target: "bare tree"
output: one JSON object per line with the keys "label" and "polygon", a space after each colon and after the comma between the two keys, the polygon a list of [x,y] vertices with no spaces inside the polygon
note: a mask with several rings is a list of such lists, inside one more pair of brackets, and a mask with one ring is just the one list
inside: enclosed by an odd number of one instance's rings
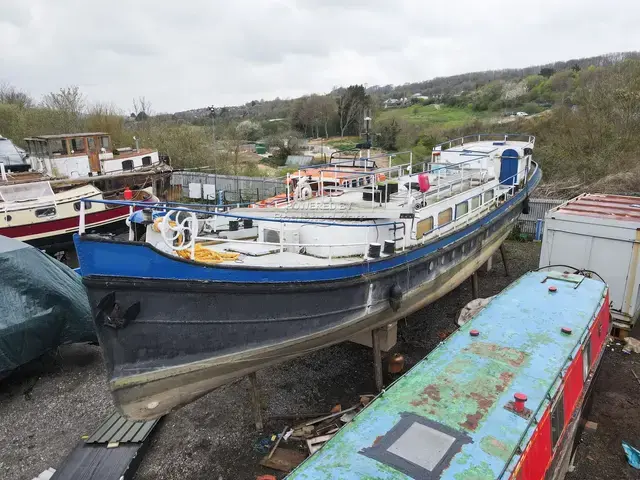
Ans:
{"label": "bare tree", "polygon": [[152,104],[145,96],[141,96],[136,99],[134,97],[133,101],[134,115],[137,120],[145,120],[151,116],[152,112]]}
{"label": "bare tree", "polygon": [[362,112],[368,103],[368,98],[364,86],[360,85],[352,85],[341,92],[337,99],[337,111],[340,125],[341,137],[344,137],[345,133],[348,129],[356,120],[362,116]]}
{"label": "bare tree", "polygon": [[42,100],[43,107],[70,113],[79,117],[84,111],[86,106],[85,99],[78,86],[68,86],[60,89],[59,92],[52,92],[45,95]]}
{"label": "bare tree", "polygon": [[17,105],[22,108],[28,108],[34,105],[33,99],[25,92],[19,90],[7,83],[0,83],[0,103]]}
{"label": "bare tree", "polygon": [[60,89],[58,92],[52,92],[45,95],[42,100],[42,106],[49,109],[57,111],[60,116],[60,123],[59,128],[67,132],[77,131],[82,128],[82,121],[81,117],[86,108],[85,99],[78,86],[69,86]]}
{"label": "bare tree", "polygon": [[325,137],[328,138],[329,137],[328,128],[329,123],[336,117],[337,113],[337,106],[335,101],[329,96],[319,96],[317,102],[317,107],[319,120],[323,124],[324,128]]}

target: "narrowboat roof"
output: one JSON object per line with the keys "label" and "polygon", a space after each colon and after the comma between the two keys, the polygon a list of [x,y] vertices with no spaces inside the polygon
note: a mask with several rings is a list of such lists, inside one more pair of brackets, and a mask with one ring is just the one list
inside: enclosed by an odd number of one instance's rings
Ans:
{"label": "narrowboat roof", "polygon": [[[522,277],[494,298],[483,310],[381,394],[315,454],[293,471],[289,479],[484,479],[507,478],[519,459],[519,447],[526,444],[554,392],[560,385],[558,375],[566,369],[572,357],[578,350],[606,295],[605,283],[585,277],[554,272],[531,272]],[[533,412],[528,420],[506,408],[517,393],[524,393],[528,398],[525,406]],[[562,327],[571,328],[571,334],[562,333]],[[470,335],[471,330],[478,330],[479,336]]]}
{"label": "narrowboat roof", "polygon": [[551,210],[547,215],[553,217],[553,213],[562,213],[593,218],[597,218],[611,220],[622,220],[640,223],[640,198],[627,196],[599,194],[583,194]]}

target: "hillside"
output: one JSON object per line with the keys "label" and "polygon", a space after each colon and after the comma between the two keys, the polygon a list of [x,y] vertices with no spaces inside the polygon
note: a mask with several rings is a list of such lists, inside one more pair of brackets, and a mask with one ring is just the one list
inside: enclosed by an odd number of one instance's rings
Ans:
{"label": "hillside", "polygon": [[[144,109],[126,118],[119,112],[86,99],[76,86],[47,94],[39,103],[16,87],[0,85],[0,132],[20,144],[22,139],[31,135],[75,131],[108,131],[116,146],[131,146],[132,136],[139,138],[142,146],[157,148],[171,157],[172,165],[180,168],[207,167],[221,173],[260,175],[267,171],[277,176],[288,155],[301,153],[301,138],[317,138],[340,147],[362,143],[366,117],[371,117],[370,137],[373,147],[387,151],[412,151],[416,159],[429,158],[433,145],[449,138],[481,131],[523,131],[537,135],[536,157],[543,166],[546,194],[565,196],[584,190],[640,194],[640,56],[636,51],[520,69],[473,73],[392,88],[355,85],[337,89],[329,95],[311,95],[291,100],[254,101],[242,106],[215,108],[213,120],[207,109],[168,115],[148,115]],[[246,142],[266,142],[274,158],[264,159],[257,154],[249,158],[244,154]],[[527,112],[529,117],[515,117],[514,112]]]}
{"label": "hillside", "polygon": [[[417,94],[441,99],[458,94],[474,91],[493,82],[508,84],[518,83],[527,77],[537,75],[542,71],[564,71],[572,68],[585,69],[592,67],[608,67],[627,59],[640,59],[640,52],[634,51],[608,54],[585,58],[580,58],[521,68],[472,72],[454,76],[440,77],[425,81],[400,85],[368,86],[365,91],[379,103],[391,98],[408,98]],[[289,99],[254,100],[243,105],[229,106],[216,106],[219,116],[240,119],[250,118],[259,121],[273,119],[285,119],[290,117],[295,103],[306,97]],[[195,123],[207,123],[210,115],[209,108],[203,106],[202,108],[172,113],[173,119],[180,119]],[[338,96],[345,87],[340,87],[327,94],[332,97]]]}

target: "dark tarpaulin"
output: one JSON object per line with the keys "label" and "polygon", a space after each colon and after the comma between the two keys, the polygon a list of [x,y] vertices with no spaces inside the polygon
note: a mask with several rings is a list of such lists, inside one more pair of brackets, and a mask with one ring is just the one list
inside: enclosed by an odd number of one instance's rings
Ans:
{"label": "dark tarpaulin", "polygon": [[80,277],[73,270],[37,249],[17,240],[0,236],[0,322],[0,378],[16,368],[63,344],[78,342],[96,341],[88,299]]}

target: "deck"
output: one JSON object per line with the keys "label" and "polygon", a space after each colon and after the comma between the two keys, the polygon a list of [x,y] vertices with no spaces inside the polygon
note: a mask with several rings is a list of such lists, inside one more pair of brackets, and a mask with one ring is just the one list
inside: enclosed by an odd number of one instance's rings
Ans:
{"label": "deck", "polygon": [[[606,285],[596,280],[584,279],[578,285],[570,280],[547,279],[548,272],[528,273],[497,296],[488,306],[382,394],[320,450],[291,474],[290,479],[460,479],[465,478],[488,479],[498,478],[514,466],[521,440],[529,438],[533,432],[532,422],[505,408],[518,392],[528,395],[526,406],[538,418],[549,402],[547,393],[558,387],[557,376],[564,369],[599,310],[606,292]],[[566,335],[560,331],[562,327],[572,328],[572,335]],[[469,335],[472,328],[480,333],[477,337]],[[556,293],[548,291],[551,284],[557,288]]]}

